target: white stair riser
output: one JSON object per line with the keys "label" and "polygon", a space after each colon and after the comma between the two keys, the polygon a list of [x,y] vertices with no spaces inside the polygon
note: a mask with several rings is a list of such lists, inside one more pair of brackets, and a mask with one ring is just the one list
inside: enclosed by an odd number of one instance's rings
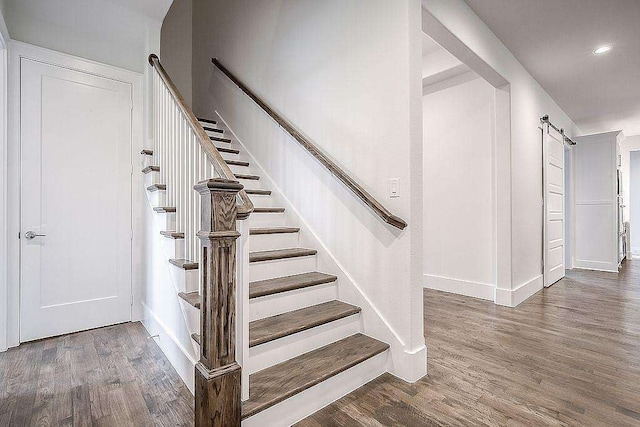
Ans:
{"label": "white stair riser", "polygon": [[187,326],[188,330],[192,332],[199,333],[200,327],[200,310],[196,308],[181,298],[181,304],[183,305],[183,309],[187,320]]}
{"label": "white stair riser", "polygon": [[148,191],[149,203],[150,201],[151,206],[164,206],[166,203],[166,191],[158,190],[156,191]]}
{"label": "white stair riser", "polygon": [[[243,185],[244,188],[253,189],[265,189],[262,185],[262,180],[261,180],[260,180],[238,179],[239,183]],[[247,174],[252,175],[251,173],[246,173],[246,172],[243,174]]]}
{"label": "white stair riser", "polygon": [[299,243],[299,233],[275,233],[277,234],[272,234],[250,235],[249,240],[249,245],[250,251],[259,251],[297,247]]}
{"label": "white stair riser", "polygon": [[157,183],[161,183],[160,180],[160,173],[158,172],[149,172],[144,174],[144,182],[145,188],[152,185]]}
{"label": "white stair riser", "polygon": [[277,206],[277,203],[276,198],[270,195],[258,195],[250,194],[249,196],[255,207],[272,207]]}
{"label": "white stair riser", "polygon": [[185,270],[176,266],[171,264],[167,261],[172,277],[177,288],[178,292],[189,292],[198,291],[199,287],[199,270]]}
{"label": "white stair riser", "polygon": [[185,252],[185,239],[175,239],[171,238],[163,237],[165,248],[165,253],[169,254],[171,259],[183,259]]}
{"label": "white stair riser", "polygon": [[[226,152],[221,151],[220,153],[224,159],[229,160],[241,160],[239,154],[232,153]],[[221,148],[227,148],[236,149],[239,147],[226,147],[231,144],[223,143],[218,143],[217,142],[216,147]]]}
{"label": "white stair riser", "polygon": [[[256,172],[249,166],[243,166],[228,164],[229,167],[234,174],[251,174]],[[226,154],[225,152],[225,156],[226,158]]]}
{"label": "white stair riser", "polygon": [[249,304],[249,311],[250,321],[257,320],[330,301],[338,299],[336,282],[326,284],[318,285],[258,298],[250,299]]}
{"label": "white stair riser", "polygon": [[242,421],[242,427],[281,427],[290,426],[301,420],[376,378],[384,373],[387,369],[388,351],[385,351],[331,378],[257,414]]}
{"label": "white stair riser", "polygon": [[157,160],[154,159],[154,156],[142,155],[142,168],[156,164]]}
{"label": "white stair riser", "polygon": [[317,260],[315,256],[308,256],[304,257],[289,258],[277,260],[250,263],[249,272],[250,281],[256,281],[309,272],[316,271]]}
{"label": "white stair riser", "polygon": [[154,220],[155,222],[161,230],[173,230],[175,226],[175,213],[158,213],[154,211]]}
{"label": "white stair riser", "polygon": [[359,314],[357,314],[282,338],[263,344],[253,347],[249,349],[249,359],[247,363],[250,375],[251,374],[295,357],[360,332],[361,328],[361,322]]}
{"label": "white stair riser", "polygon": [[284,213],[252,213],[249,218],[249,227],[252,228],[267,227],[284,226]]}

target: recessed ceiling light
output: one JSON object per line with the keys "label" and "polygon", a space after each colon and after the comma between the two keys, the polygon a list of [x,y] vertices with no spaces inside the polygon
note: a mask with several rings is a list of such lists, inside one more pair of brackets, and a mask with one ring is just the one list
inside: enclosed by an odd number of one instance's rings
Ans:
{"label": "recessed ceiling light", "polygon": [[604,45],[606,46],[601,46],[597,48],[592,52],[597,55],[601,55],[608,52],[612,49],[612,46],[610,45]]}

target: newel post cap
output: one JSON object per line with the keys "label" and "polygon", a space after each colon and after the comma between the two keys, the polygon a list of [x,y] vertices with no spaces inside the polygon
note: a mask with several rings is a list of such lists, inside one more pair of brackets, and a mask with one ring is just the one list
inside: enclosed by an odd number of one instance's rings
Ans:
{"label": "newel post cap", "polygon": [[194,189],[201,194],[205,194],[210,193],[215,191],[234,192],[236,193],[240,191],[245,187],[237,181],[223,178],[214,178],[199,182],[198,184],[194,185]]}

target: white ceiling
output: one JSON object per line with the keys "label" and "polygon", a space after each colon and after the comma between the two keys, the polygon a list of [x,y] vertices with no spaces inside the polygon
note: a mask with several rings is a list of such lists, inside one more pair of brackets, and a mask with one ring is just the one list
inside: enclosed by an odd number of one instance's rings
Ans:
{"label": "white ceiling", "polygon": [[[640,134],[640,0],[464,0],[468,4],[573,120],[584,133],[589,133],[622,130],[628,135]],[[591,53],[595,48],[604,44],[613,44],[615,49],[604,55],[596,56]]]}

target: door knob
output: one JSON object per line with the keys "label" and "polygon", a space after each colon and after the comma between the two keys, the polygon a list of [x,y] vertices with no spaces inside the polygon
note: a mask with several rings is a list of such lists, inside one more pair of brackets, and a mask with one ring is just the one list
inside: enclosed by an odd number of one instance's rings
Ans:
{"label": "door knob", "polygon": [[37,234],[33,231],[27,231],[25,234],[25,238],[29,240],[31,240],[35,238],[36,237],[43,237],[47,235],[41,234]]}

